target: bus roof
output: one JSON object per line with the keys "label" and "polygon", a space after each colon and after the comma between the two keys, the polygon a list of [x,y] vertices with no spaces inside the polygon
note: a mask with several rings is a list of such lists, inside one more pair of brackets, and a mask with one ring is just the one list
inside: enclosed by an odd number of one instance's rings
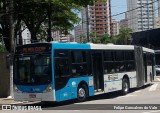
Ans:
{"label": "bus roof", "polygon": [[[20,47],[24,47],[39,45],[46,45],[50,44],[48,45],[52,44],[52,47],[55,49],[93,49],[97,50],[95,49],[114,50],[134,50],[134,45],[115,45],[110,43],[108,44],[100,44],[86,43],[87,44],[78,43],[72,42],[74,43],[64,43],[56,42],[52,41],[54,42],[37,43],[34,43],[20,46]],[[143,51],[148,52],[154,53],[154,50],[143,47],[142,46]]]}

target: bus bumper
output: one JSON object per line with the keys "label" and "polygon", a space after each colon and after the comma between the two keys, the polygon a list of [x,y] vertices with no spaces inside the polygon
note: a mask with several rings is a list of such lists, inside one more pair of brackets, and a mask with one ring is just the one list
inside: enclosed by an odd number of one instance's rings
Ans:
{"label": "bus bumper", "polygon": [[38,93],[33,93],[19,92],[14,92],[14,100],[17,101],[56,101],[55,92],[55,90],[50,91],[52,92]]}

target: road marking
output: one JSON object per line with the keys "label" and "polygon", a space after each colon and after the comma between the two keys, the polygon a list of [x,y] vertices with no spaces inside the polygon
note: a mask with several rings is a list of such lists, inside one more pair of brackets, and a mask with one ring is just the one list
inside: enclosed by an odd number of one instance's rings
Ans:
{"label": "road marking", "polygon": [[73,111],[77,112],[81,110],[73,110]]}
{"label": "road marking", "polygon": [[135,91],[132,93],[138,93],[142,91],[140,91]]}
{"label": "road marking", "polygon": [[159,81],[160,81],[160,78],[155,78]]}
{"label": "road marking", "polygon": [[150,91],[155,91],[158,85],[159,84],[155,84],[151,86],[149,90]]}
{"label": "road marking", "polygon": [[160,112],[160,110],[155,110],[155,111],[143,112],[141,113],[153,113]]}
{"label": "road marking", "polygon": [[116,97],[119,98],[131,97],[138,96],[136,95],[128,94],[128,95]]}

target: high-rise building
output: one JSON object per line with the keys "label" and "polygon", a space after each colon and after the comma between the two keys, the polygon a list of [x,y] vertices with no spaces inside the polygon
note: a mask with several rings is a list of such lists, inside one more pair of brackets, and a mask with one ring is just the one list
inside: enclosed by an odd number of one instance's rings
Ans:
{"label": "high-rise building", "polygon": [[82,25],[77,25],[76,27],[75,25],[74,32],[75,38],[75,42],[76,42],[80,43],[81,41],[80,37],[82,36],[80,35],[84,35],[84,30],[82,29]]}
{"label": "high-rise building", "polygon": [[119,25],[120,29],[123,28],[128,28],[128,20],[126,19],[122,19],[121,21],[120,19]]}
{"label": "high-rise building", "polygon": [[128,24],[127,13],[125,13],[125,19],[120,20],[119,25],[120,29],[123,28],[128,28]]}
{"label": "high-rise building", "polygon": [[58,31],[53,31],[52,34],[53,41],[64,42],[70,42],[70,35],[69,34],[67,35],[63,34],[61,31],[57,30]]}
{"label": "high-rise building", "polygon": [[89,5],[85,8],[84,9],[82,12],[82,29],[84,30],[84,34],[88,37],[90,32],[94,32],[96,35],[100,35],[107,34],[111,35],[111,24],[110,26],[111,22],[111,17],[110,4],[110,0],[107,0],[107,2],[96,2],[93,6],[89,6]]}
{"label": "high-rise building", "polygon": [[160,19],[160,0],[158,0],[158,16]]}
{"label": "high-rise building", "polygon": [[111,32],[113,36],[115,36],[119,34],[119,22],[114,19],[112,19],[112,21],[111,25],[112,31]]}
{"label": "high-rise building", "polygon": [[155,1],[153,0],[127,0],[127,7],[128,11],[127,16],[128,23],[128,27],[132,29],[133,33],[134,32],[142,31],[152,29],[154,28],[154,11],[155,5],[154,7]]}

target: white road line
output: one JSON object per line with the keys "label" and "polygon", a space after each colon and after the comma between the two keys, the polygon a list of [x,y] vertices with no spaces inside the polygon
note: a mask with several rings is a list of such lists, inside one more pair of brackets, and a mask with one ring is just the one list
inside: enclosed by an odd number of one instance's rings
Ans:
{"label": "white road line", "polygon": [[155,84],[151,86],[149,90],[150,91],[155,91],[158,85],[159,84]]}
{"label": "white road line", "polygon": [[160,81],[160,78],[155,78],[159,81]]}
{"label": "white road line", "polygon": [[127,94],[129,95],[121,96],[120,96],[116,98],[120,98],[133,97],[138,95]]}
{"label": "white road line", "polygon": [[160,110],[155,110],[155,111],[143,112],[141,113],[155,113],[159,112],[160,113]]}
{"label": "white road line", "polygon": [[133,92],[133,93],[137,93],[142,92],[140,90],[138,91]]}

